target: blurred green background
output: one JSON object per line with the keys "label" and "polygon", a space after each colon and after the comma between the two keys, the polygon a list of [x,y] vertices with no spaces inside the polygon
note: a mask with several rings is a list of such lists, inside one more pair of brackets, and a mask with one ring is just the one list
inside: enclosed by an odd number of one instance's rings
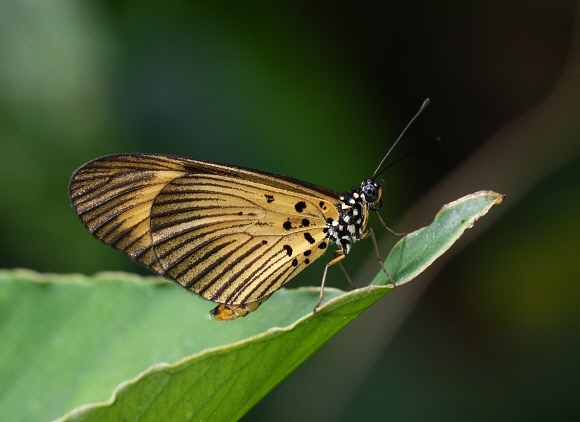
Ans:
{"label": "blurred green background", "polygon": [[[392,167],[385,174],[383,218],[395,231],[411,231],[428,223],[442,204],[478,190],[492,189],[507,195],[504,204],[493,209],[433,268],[408,285],[400,287],[342,331],[245,416],[246,421],[456,420],[487,421],[577,420],[580,416],[579,249],[580,163],[580,54],[578,5],[575,1],[479,2],[213,2],[20,1],[0,1],[0,267],[63,273],[120,270],[148,274],[147,270],[92,238],[77,219],[67,196],[68,178],[78,166],[101,155],[123,152],[155,152],[239,165],[289,175],[341,192],[370,176],[384,153],[427,96],[432,103],[391,156],[393,160],[441,135],[443,142]],[[362,242],[344,264],[359,285],[367,284],[377,269],[370,243]],[[290,286],[320,283],[322,263],[299,276]],[[383,239],[385,253],[396,240],[370,219]],[[346,289],[341,273],[331,271],[329,284]]]}

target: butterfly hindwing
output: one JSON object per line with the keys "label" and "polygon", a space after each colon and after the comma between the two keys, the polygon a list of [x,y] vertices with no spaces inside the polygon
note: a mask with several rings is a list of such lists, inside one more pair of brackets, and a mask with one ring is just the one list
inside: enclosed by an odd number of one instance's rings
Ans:
{"label": "butterfly hindwing", "polygon": [[97,159],[80,168],[71,178],[70,193],[76,210],[84,224],[95,236],[163,275],[175,280],[185,287],[214,302],[238,305],[262,301],[324,253],[327,244],[325,227],[328,219],[338,219],[336,205],[338,194],[304,182],[268,173],[175,157],[144,154],[121,154]]}

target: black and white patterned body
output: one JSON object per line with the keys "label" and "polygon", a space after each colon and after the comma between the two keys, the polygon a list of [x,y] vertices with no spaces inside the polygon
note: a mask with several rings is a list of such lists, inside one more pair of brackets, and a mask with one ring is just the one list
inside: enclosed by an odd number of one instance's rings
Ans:
{"label": "black and white patterned body", "polygon": [[368,179],[363,182],[360,187],[356,187],[352,189],[347,193],[339,197],[341,202],[336,205],[340,215],[338,220],[327,219],[327,237],[330,242],[336,244],[341,248],[344,255],[348,254],[353,243],[361,239],[365,233],[366,227],[368,221],[369,209],[375,210],[380,207],[381,199],[381,188],[383,181],[376,183],[372,180]]}

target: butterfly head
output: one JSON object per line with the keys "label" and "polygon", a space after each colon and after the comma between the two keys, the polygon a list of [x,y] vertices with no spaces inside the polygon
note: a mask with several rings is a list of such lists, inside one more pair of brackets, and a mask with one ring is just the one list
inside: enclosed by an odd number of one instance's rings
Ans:
{"label": "butterfly head", "polygon": [[378,182],[376,182],[372,179],[368,179],[363,181],[360,189],[361,195],[366,203],[367,203],[372,210],[377,210],[381,208],[382,202],[381,198],[382,194],[382,186],[385,180],[381,180]]}

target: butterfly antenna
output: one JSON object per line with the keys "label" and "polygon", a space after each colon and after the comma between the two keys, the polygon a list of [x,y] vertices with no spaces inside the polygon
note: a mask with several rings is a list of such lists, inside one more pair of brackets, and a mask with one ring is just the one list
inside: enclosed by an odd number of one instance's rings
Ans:
{"label": "butterfly antenna", "polygon": [[404,129],[388,151],[379,164],[372,177],[373,181],[377,174],[377,173],[384,162],[394,148],[400,140],[407,130],[415,120],[423,111],[429,104],[430,100],[427,98],[413,118],[411,119]]}
{"label": "butterfly antenna", "polygon": [[422,151],[432,146],[439,144],[441,141],[441,137],[437,136],[435,140],[428,144],[424,146],[421,146],[405,154],[394,161],[390,163],[374,176],[375,177],[379,175],[385,171],[401,161]]}

